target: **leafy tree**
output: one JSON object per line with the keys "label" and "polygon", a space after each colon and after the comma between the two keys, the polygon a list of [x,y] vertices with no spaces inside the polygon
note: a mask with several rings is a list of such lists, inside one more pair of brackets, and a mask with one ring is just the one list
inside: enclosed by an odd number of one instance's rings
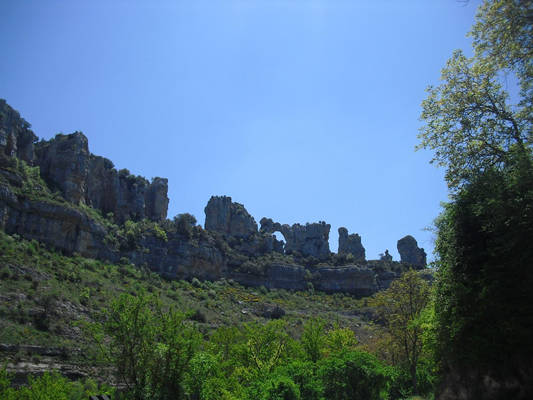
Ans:
{"label": "leafy tree", "polygon": [[522,359],[527,354],[533,355],[533,347],[529,339],[533,323],[533,296],[530,289],[533,284],[533,272],[530,265],[533,255],[530,239],[533,235],[533,167],[531,163],[519,166],[512,165],[503,171],[486,171],[457,195],[454,202],[448,204],[436,223],[439,233],[436,246],[440,259],[439,277],[437,284],[436,312],[439,324],[439,346],[442,359],[462,363],[501,366],[510,358]]}
{"label": "leafy tree", "polygon": [[[428,87],[428,98],[423,101],[421,118],[425,123],[421,129],[419,137],[421,141],[418,147],[434,150],[433,162],[446,168],[446,179],[450,188],[454,190],[471,181],[479,172],[495,168],[500,169],[510,161],[516,153],[530,155],[533,141],[532,120],[533,93],[532,88],[533,66],[533,4],[526,0],[486,0],[481,7],[471,34],[474,39],[475,56],[469,59],[459,50],[455,52],[443,70],[439,87]],[[503,89],[501,78],[503,74],[510,71],[517,76],[520,86],[520,100],[514,104],[510,101],[509,94]]]}
{"label": "leafy tree", "polygon": [[291,359],[288,363],[278,368],[275,373],[283,376],[287,376],[291,378],[293,382],[297,384],[300,392],[301,398],[307,400],[323,400],[323,385],[321,380],[317,374],[317,364],[310,361],[304,361],[297,359]]}
{"label": "leafy tree", "polygon": [[[502,384],[494,396],[501,398],[531,398],[520,389],[528,387],[525,377],[532,368],[533,346],[528,336],[533,328],[533,295],[530,289],[533,282],[533,272],[530,267],[533,251],[530,242],[533,232],[533,82],[533,3],[528,0],[485,0],[479,10],[476,22],[470,34],[473,39],[475,56],[469,59],[457,50],[443,70],[441,85],[428,88],[429,95],[423,104],[420,148],[428,148],[436,151],[433,160],[446,168],[446,179],[452,191],[452,199],[436,222],[438,233],[436,247],[439,268],[436,286],[435,315],[438,339],[436,346],[440,359],[442,372],[454,371],[459,376],[464,367],[470,372],[463,386],[471,398],[483,398],[486,375],[498,383],[513,381],[517,383],[514,388]],[[516,77],[519,91],[511,97],[503,88],[503,78],[510,74]]]}
{"label": "leafy tree", "polygon": [[103,343],[105,334],[110,340],[109,345],[102,349],[106,357],[114,363],[119,380],[126,386],[133,399],[141,400],[145,398],[158,399],[179,399],[184,398],[183,384],[185,372],[201,341],[201,337],[195,328],[185,322],[185,315],[174,310],[163,310],[161,303],[157,298],[142,293],[137,297],[125,294],[121,296],[111,304],[101,331],[95,330],[98,342]]}
{"label": "leafy tree", "polygon": [[300,341],[300,343],[305,353],[306,358],[313,362],[317,362],[322,356],[326,345],[325,326],[325,321],[318,319],[310,319],[304,326],[302,335]]}
{"label": "leafy tree", "polygon": [[295,384],[291,378],[284,376],[277,376],[265,382],[263,400],[299,400],[301,397],[299,387]]}
{"label": "leafy tree", "polygon": [[430,289],[428,283],[421,278],[415,270],[410,270],[402,275],[402,277],[392,282],[391,286],[386,290],[376,294],[369,304],[376,307],[379,316],[384,321],[394,347],[399,354],[400,360],[406,364],[410,373],[413,390],[417,392],[417,367],[423,350],[423,330],[420,317],[423,311],[430,301]]}
{"label": "leafy tree", "polygon": [[[532,112],[531,106],[533,95],[533,88],[532,84],[533,72],[533,3],[529,0],[499,0],[497,1],[485,1],[480,8],[477,17],[477,21],[470,33],[474,40],[474,48],[478,59],[482,59],[496,68],[508,71],[513,71],[516,75],[520,84],[522,100],[521,104],[524,108],[521,117],[528,120],[531,124]],[[528,140],[531,144],[531,135]]]}
{"label": "leafy tree", "polygon": [[290,355],[287,352],[288,343],[290,339],[285,329],[285,322],[281,320],[270,321],[264,325],[251,324],[246,326],[247,340],[245,347],[245,358],[247,366],[259,374],[269,373],[285,359]]}
{"label": "leafy tree", "polygon": [[324,398],[331,400],[349,400],[356,399],[375,400],[380,399],[381,395],[386,389],[388,379],[387,372],[383,365],[373,356],[367,353],[358,351],[348,351],[324,359],[319,362],[319,376],[323,383],[324,387]]}
{"label": "leafy tree", "polygon": [[345,351],[354,350],[358,342],[353,331],[349,328],[342,328],[335,326],[334,328],[328,331],[325,338],[326,346],[326,350],[328,354],[334,354]]}

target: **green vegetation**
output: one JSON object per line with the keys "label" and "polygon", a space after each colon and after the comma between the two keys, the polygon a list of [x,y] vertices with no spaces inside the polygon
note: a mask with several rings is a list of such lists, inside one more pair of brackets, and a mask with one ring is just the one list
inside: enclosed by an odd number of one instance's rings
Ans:
{"label": "green vegetation", "polygon": [[[138,400],[147,399],[261,399],[400,399],[415,395],[433,396],[438,374],[461,376],[463,389],[472,399],[485,397],[487,378],[495,380],[499,398],[520,398],[516,386],[525,385],[533,358],[533,345],[530,339],[533,323],[533,272],[531,268],[533,227],[532,83],[533,65],[532,5],[525,1],[484,1],[472,31],[475,55],[470,59],[457,50],[443,70],[441,85],[431,88],[423,105],[420,147],[436,151],[433,161],[444,167],[452,198],[436,221],[437,281],[432,287],[415,271],[408,271],[388,288],[369,299],[357,299],[341,294],[328,295],[310,290],[300,292],[245,288],[233,282],[168,281],[144,268],[136,268],[124,258],[116,265],[75,256],[67,257],[36,242],[0,233],[0,340],[8,369],[14,368],[20,361],[67,365],[90,376],[105,374],[105,382],[115,387],[117,398]],[[265,266],[275,261],[294,262],[296,256],[273,254],[247,256],[238,251],[243,241],[203,231],[189,213],[158,224],[147,221],[128,221],[119,227],[89,207],[67,205],[61,196],[50,191],[35,169],[18,160],[2,157],[1,183],[31,199],[75,207],[105,224],[109,233],[107,240],[124,250],[142,250],[142,239],[148,235],[166,242],[172,233],[185,238],[194,246],[201,240],[209,240],[222,250],[235,270],[262,275]],[[5,368],[0,371],[0,399],[79,399],[93,393],[114,391],[90,379],[71,381],[55,373],[47,373],[19,388],[13,388]],[[499,78],[506,73],[515,73],[519,87],[518,100],[512,103]],[[265,305],[284,309],[285,313],[264,313]],[[331,257],[335,266],[352,261],[347,257]],[[519,382],[515,387],[498,386],[500,381]],[[404,268],[398,263],[388,262],[387,269]],[[307,259],[306,267],[319,265],[318,260]]]}
{"label": "green vegetation", "polygon": [[[398,367],[387,366],[388,361],[368,354],[373,338],[383,335],[382,328],[364,319],[363,314],[369,313],[365,299],[358,300],[342,294],[329,295],[313,291],[293,292],[283,290],[247,289],[231,282],[168,281],[155,274],[128,264],[113,265],[77,256],[67,258],[37,242],[0,233],[0,322],[4,328],[0,335],[0,342],[15,345],[33,345],[60,350],[59,357],[39,356],[23,348],[15,353],[4,353],[7,362],[14,365],[19,361],[66,364],[98,378],[99,372],[111,367],[115,374],[107,374],[106,382],[129,387],[128,394],[136,398],[234,398],[238,399],[257,398],[349,398],[355,393],[367,393],[370,398],[386,398],[389,390],[397,391],[388,398],[401,398],[397,388]],[[283,319],[270,321],[261,316],[264,304],[277,305],[287,311]],[[339,371],[345,371],[346,381],[329,381]]]}
{"label": "green vegetation", "polygon": [[[484,398],[483,375],[490,375],[497,380],[522,382],[521,376],[531,366],[533,347],[530,338],[533,321],[533,271],[530,266],[533,255],[530,239],[533,233],[533,163],[532,148],[533,74],[532,5],[529,1],[484,1],[471,34],[474,39],[475,56],[469,59],[457,51],[442,72],[442,85],[429,89],[429,97],[424,101],[422,118],[426,123],[421,133],[421,146],[435,150],[434,161],[447,168],[446,179],[452,191],[452,198],[436,222],[438,236],[436,246],[439,267],[435,300],[436,338],[435,345],[442,375],[468,370],[472,377],[465,384],[472,398]],[[520,89],[514,104],[501,83],[501,75],[513,74],[517,79]],[[503,386],[497,398],[522,398],[517,388]]]}
{"label": "green vegetation", "polygon": [[[396,365],[400,366],[402,370],[409,371],[411,379],[410,385],[414,393],[418,392],[419,386],[417,369],[423,357],[423,365],[431,364],[432,355],[423,352],[424,348],[423,338],[428,326],[424,324],[423,313],[430,301],[430,286],[412,269],[407,272],[400,278],[394,281],[386,291],[378,292],[370,302],[377,310],[378,315],[385,323],[388,336],[384,336],[388,349]],[[425,382],[425,390],[431,389],[431,383]]]}
{"label": "green vegetation", "polygon": [[43,376],[39,377],[34,377],[30,376],[26,385],[18,389],[10,387],[10,377],[5,369],[0,369],[0,398],[3,400],[86,400],[90,396],[100,394],[111,394],[115,391],[107,385],[100,385],[91,379],[86,379],[82,381],[72,381],[65,378],[56,372],[45,372]]}

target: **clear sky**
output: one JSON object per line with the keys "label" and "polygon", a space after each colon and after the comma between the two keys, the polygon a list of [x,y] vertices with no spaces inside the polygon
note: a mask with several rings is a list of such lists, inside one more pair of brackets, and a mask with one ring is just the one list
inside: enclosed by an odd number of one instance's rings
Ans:
{"label": "clear sky", "polygon": [[442,171],[429,164],[430,152],[414,152],[424,91],[429,84],[438,84],[440,71],[454,49],[463,48],[470,55],[470,40],[465,36],[473,23],[479,1],[437,0],[227,0],[119,1],[2,0],[0,7],[0,95],[29,121],[38,137],[50,138],[59,132],[83,131],[88,137],[91,152],[110,158],[116,166],[149,178],[159,176],[169,178],[169,217],[185,212],[193,213],[203,225],[205,206],[211,195],[228,195],[245,206],[258,222],[264,215],[285,224],[325,221],[331,224],[330,247],[336,251],[339,226],[360,234],[370,260],[387,248],[397,260],[396,241],[410,233],[429,254],[433,249],[433,233],[426,231],[440,211],[440,203],[448,198]]}

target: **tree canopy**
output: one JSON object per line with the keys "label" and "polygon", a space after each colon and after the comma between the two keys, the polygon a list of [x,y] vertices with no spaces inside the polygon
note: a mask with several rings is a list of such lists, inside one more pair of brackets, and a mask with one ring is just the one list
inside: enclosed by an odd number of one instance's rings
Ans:
{"label": "tree canopy", "polygon": [[[486,0],[479,9],[476,22],[470,34],[473,38],[474,56],[469,58],[460,51],[455,52],[443,70],[440,85],[428,88],[428,97],[423,101],[421,119],[425,122],[420,132],[420,147],[434,150],[433,162],[446,168],[446,180],[452,192],[452,201],[444,205],[444,210],[436,222],[438,235],[436,245],[438,271],[435,305],[437,347],[443,381],[450,387],[460,387],[471,398],[491,398],[530,398],[533,391],[525,379],[532,369],[533,349],[529,336],[533,327],[533,271],[531,267],[533,253],[530,241],[533,234],[533,159],[532,155],[533,67],[533,2],[524,0]],[[488,387],[487,377],[497,383],[497,389]],[[511,85],[505,83],[511,73]]]}
{"label": "tree canopy", "polygon": [[[432,149],[434,153],[432,161],[446,168],[446,179],[450,188],[454,190],[471,181],[479,172],[494,168],[501,168],[512,160],[516,154],[530,155],[533,141],[532,116],[533,93],[531,89],[531,80],[533,73],[533,40],[532,23],[533,7],[530,1],[486,1],[479,10],[477,21],[470,34],[474,39],[474,56],[469,58],[460,50],[456,51],[442,70],[441,85],[428,87],[428,97],[423,101],[421,119],[424,123],[420,130],[418,148]],[[517,95],[512,97],[504,87],[505,75],[511,73],[517,78],[520,89]],[[511,101],[515,96],[518,101]]]}

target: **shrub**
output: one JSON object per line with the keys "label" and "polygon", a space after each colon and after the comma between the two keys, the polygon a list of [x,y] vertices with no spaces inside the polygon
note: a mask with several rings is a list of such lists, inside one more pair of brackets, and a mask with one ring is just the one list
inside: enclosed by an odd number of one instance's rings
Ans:
{"label": "shrub", "polygon": [[385,392],[388,379],[387,370],[375,357],[367,353],[358,351],[347,351],[325,359],[320,360],[318,373],[324,385],[324,397],[330,400],[350,400],[355,399],[376,400],[380,399],[381,394]]}

